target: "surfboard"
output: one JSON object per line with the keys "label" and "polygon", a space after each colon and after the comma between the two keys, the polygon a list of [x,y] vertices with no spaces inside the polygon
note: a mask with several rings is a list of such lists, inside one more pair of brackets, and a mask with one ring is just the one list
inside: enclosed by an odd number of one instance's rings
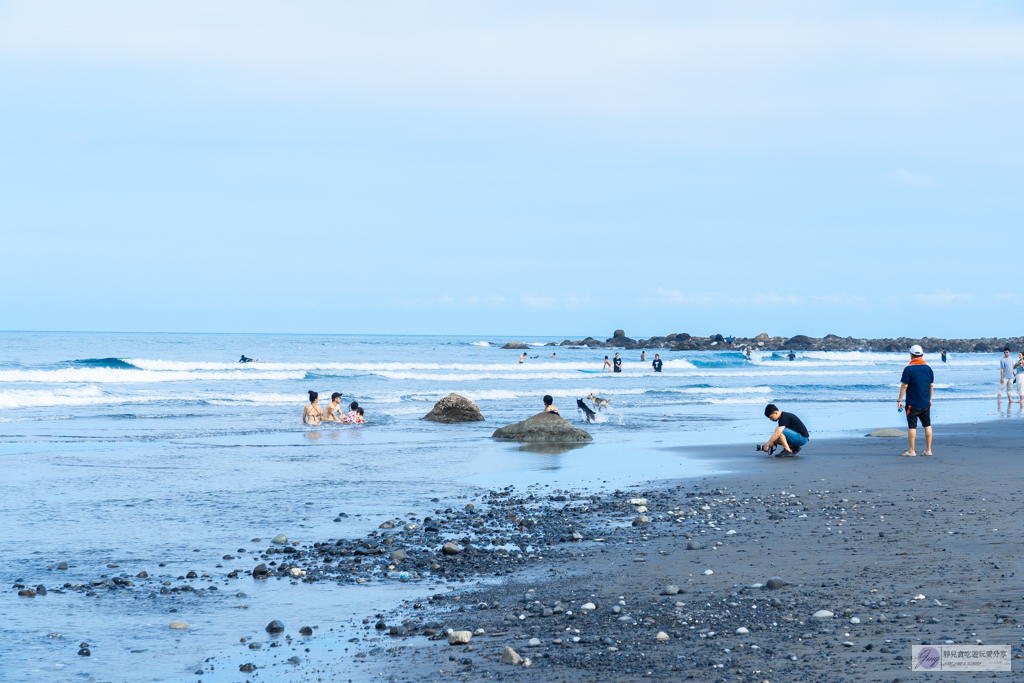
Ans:
{"label": "surfboard", "polygon": [[603,371],[597,370],[584,370],[580,369],[577,371],[585,373],[600,373]]}

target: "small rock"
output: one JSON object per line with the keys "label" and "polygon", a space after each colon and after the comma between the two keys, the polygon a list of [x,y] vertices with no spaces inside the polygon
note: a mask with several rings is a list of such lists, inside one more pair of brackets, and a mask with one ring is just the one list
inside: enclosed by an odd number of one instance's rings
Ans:
{"label": "small rock", "polygon": [[300,658],[297,656],[292,656],[286,661],[288,662],[297,665],[301,662]]}
{"label": "small rock", "polygon": [[403,550],[396,550],[391,552],[391,557],[393,561],[400,562],[405,560],[407,556]]}
{"label": "small rock", "polygon": [[468,631],[453,631],[448,636],[447,640],[450,645],[461,645],[468,644],[472,637],[472,632]]}
{"label": "small rock", "polygon": [[512,648],[509,646],[505,646],[500,662],[503,664],[510,664],[514,665],[519,664],[523,661],[521,656]]}
{"label": "small rock", "polygon": [[641,515],[636,518],[632,521],[632,526],[636,527],[639,526],[645,526],[649,524],[649,518],[645,515]]}
{"label": "small rock", "polygon": [[304,636],[312,636],[313,634],[312,628],[308,626],[304,626],[299,629],[299,633]]}
{"label": "small rock", "polygon": [[640,505],[636,510],[636,512],[642,514],[647,512],[648,511],[646,506]]}
{"label": "small rock", "polygon": [[257,668],[254,664],[250,663],[245,663],[247,664],[240,665],[239,670],[242,672],[249,673],[253,671]]}
{"label": "small rock", "polygon": [[662,591],[662,595],[675,595],[680,592],[680,588],[675,585],[667,585]]}
{"label": "small rock", "polygon": [[541,612],[541,617],[549,617],[553,616],[554,613],[552,609],[548,608],[543,608]]}
{"label": "small rock", "polygon": [[306,571],[296,567],[292,567],[289,572],[291,576],[300,577],[306,575]]}
{"label": "small rock", "polygon": [[776,576],[769,579],[766,584],[766,588],[773,590],[778,590],[783,588],[784,584],[783,580],[779,577]]}
{"label": "small rock", "polygon": [[854,643],[850,641],[846,641],[841,644],[845,647],[853,647],[854,645]]}
{"label": "small rock", "polygon": [[261,645],[261,644],[257,642],[253,642],[248,645],[249,649],[252,650],[256,650],[260,649]]}
{"label": "small rock", "polygon": [[660,642],[668,642],[670,638],[667,633],[663,632],[658,632],[656,636],[656,640]]}
{"label": "small rock", "polygon": [[281,532],[272,538],[271,543],[279,545],[283,545],[288,543],[288,539],[286,535]]}
{"label": "small rock", "polygon": [[826,619],[833,618],[834,616],[833,612],[826,610],[819,610],[812,615],[812,618],[819,619]]}
{"label": "small rock", "polygon": [[913,599],[916,600],[922,600],[926,599],[925,595],[921,594],[916,594]]}
{"label": "small rock", "polygon": [[254,578],[260,576],[265,576],[269,574],[266,564],[259,564],[252,570],[252,574]]}
{"label": "small rock", "polygon": [[572,535],[572,540],[577,541],[581,541],[584,539],[583,535],[575,531]]}
{"label": "small rock", "polygon": [[738,635],[745,635],[749,634],[749,630],[748,629],[744,627],[739,627],[741,628],[736,629],[735,634]]}
{"label": "small rock", "polygon": [[395,527],[395,525],[391,520],[381,523],[378,528],[383,529],[390,529]]}
{"label": "small rock", "polygon": [[59,570],[67,570],[68,566],[67,562],[61,562],[55,567]]}
{"label": "small rock", "polygon": [[527,667],[531,666],[531,660],[528,658],[523,658],[521,665],[525,667]]}
{"label": "small rock", "polygon": [[84,647],[79,650],[77,654],[81,656],[87,656],[85,657],[91,656],[91,653],[89,649]]}
{"label": "small rock", "polygon": [[702,547],[699,542],[690,540],[687,544],[686,549],[689,550],[698,550]]}
{"label": "small rock", "polygon": [[19,596],[32,597],[36,596],[36,591],[30,588],[20,589],[18,593]]}
{"label": "small rock", "polygon": [[853,624],[860,624],[860,619],[856,617],[852,617],[850,620],[850,623]]}
{"label": "small rock", "polygon": [[265,631],[269,633],[274,634],[281,633],[285,628],[284,624],[279,620],[273,620],[265,627]]}
{"label": "small rock", "polygon": [[703,572],[703,575],[712,575],[714,574],[713,570],[709,569],[708,569]]}
{"label": "small rock", "polygon": [[588,611],[592,611],[596,609],[596,605],[595,604],[591,602],[587,602],[582,605],[580,609]]}
{"label": "small rock", "polygon": [[540,640],[536,638],[531,638],[527,643],[527,647],[536,648],[534,647],[539,647],[541,644]]}
{"label": "small rock", "polygon": [[453,542],[446,542],[442,547],[442,553],[446,555],[457,555],[462,552],[462,548],[457,544]]}
{"label": "small rock", "polygon": [[170,623],[169,626],[170,629],[179,630],[188,628],[190,626],[187,622],[176,620]]}
{"label": "small rock", "polygon": [[148,573],[145,571],[140,571],[136,576],[136,578],[148,578]]}

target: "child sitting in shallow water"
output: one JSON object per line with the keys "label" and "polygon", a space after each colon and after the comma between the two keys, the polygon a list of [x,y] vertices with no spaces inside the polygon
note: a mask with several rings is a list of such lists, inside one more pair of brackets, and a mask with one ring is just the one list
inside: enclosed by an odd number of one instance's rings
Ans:
{"label": "child sitting in shallow water", "polygon": [[354,418],[348,420],[352,423],[357,423],[361,424],[365,422],[364,417],[364,412],[361,407],[357,407],[355,411],[350,415],[354,414]]}
{"label": "child sitting in shallow water", "polygon": [[350,405],[350,409],[345,418],[345,422],[350,423],[360,423],[364,422],[362,415],[362,411],[357,402],[353,401]]}

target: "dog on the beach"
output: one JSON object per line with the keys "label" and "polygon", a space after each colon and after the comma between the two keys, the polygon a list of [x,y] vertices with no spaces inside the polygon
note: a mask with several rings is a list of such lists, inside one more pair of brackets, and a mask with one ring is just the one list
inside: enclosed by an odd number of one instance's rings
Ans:
{"label": "dog on the beach", "polygon": [[609,405],[609,400],[598,397],[592,393],[586,398],[590,399],[595,409],[607,408]]}
{"label": "dog on the beach", "polygon": [[584,414],[587,422],[593,422],[596,413],[587,406],[582,398],[577,400],[577,406]]}

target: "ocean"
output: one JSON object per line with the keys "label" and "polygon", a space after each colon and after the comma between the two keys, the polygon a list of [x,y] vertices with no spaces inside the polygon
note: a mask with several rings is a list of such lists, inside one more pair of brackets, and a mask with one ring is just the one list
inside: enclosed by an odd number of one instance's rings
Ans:
{"label": "ocean", "polygon": [[[2,332],[0,336],[0,507],[8,533],[0,549],[0,655],[4,681],[195,681],[205,658],[238,650],[240,636],[259,634],[270,619],[316,624],[321,631],[355,629],[360,618],[422,592],[422,587],[383,579],[362,586],[239,580],[226,584],[222,576],[234,568],[252,568],[251,554],[279,532],[304,543],[364,535],[393,516],[426,511],[505,486],[621,488],[656,479],[701,477],[721,466],[680,454],[679,446],[735,442],[737,470],[772,429],[762,410],[768,401],[802,417],[812,436],[801,457],[828,457],[815,449],[815,440],[905,425],[895,406],[904,354],[801,352],[790,362],[782,353],[758,352],[749,361],[739,351],[663,353],[664,373],[655,375],[637,351],[625,352],[622,374],[595,374],[612,350],[544,346],[558,337],[517,339],[531,345],[527,362],[517,364],[520,351],[497,348],[510,338],[391,336],[143,334]],[[1021,418],[1017,404],[996,409],[997,354],[951,355],[948,364],[927,356],[936,373],[935,424]],[[594,443],[558,454],[489,439],[493,429],[540,412],[544,393],[552,395],[563,416],[592,433]],[[174,580],[189,571],[210,574],[203,597],[140,599],[113,591],[53,593],[53,589],[109,577],[131,578],[140,571]],[[365,408],[366,424],[304,427],[300,420],[308,389],[318,391],[324,404],[335,390]],[[478,402],[486,422],[444,426],[419,419],[451,391]],[[585,424],[574,402],[593,393],[612,402],[595,424]],[[18,597],[14,585],[46,585],[46,596]],[[205,672],[202,681],[235,680],[237,672]],[[175,617],[193,626],[179,633],[166,626]],[[80,642],[90,643],[91,657],[76,656]],[[242,353],[262,362],[237,364]],[[935,448],[941,454],[941,426]]]}

